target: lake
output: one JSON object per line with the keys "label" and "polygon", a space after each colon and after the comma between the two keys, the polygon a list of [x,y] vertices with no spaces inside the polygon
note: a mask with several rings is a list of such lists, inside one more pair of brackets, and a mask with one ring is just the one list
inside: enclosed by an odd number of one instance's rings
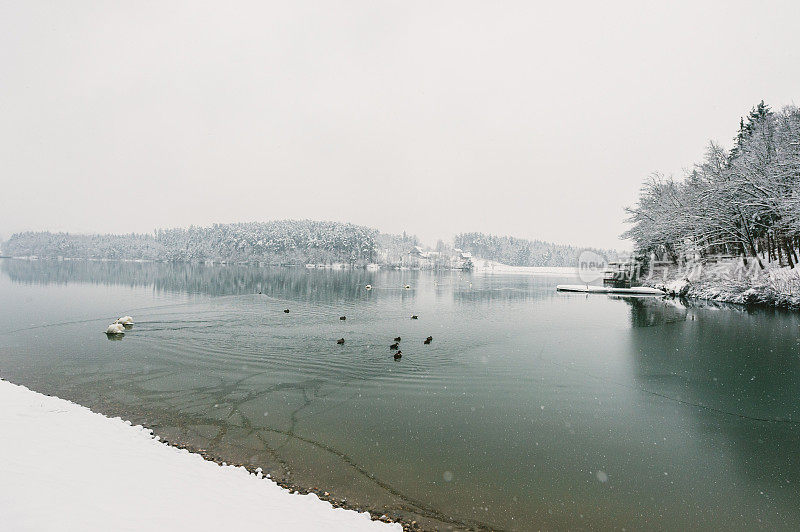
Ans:
{"label": "lake", "polygon": [[[140,263],[0,260],[0,265],[0,377],[150,427],[164,439],[223,461],[257,467],[291,485],[324,490],[353,507],[376,509],[430,527],[523,530],[577,528],[662,529],[800,529],[800,314],[656,298],[557,293],[554,285],[578,281],[570,276],[490,275],[404,271],[378,272]],[[121,340],[110,341],[103,332],[112,319],[129,313],[136,324]],[[389,346],[398,335],[403,357],[396,361]]]}

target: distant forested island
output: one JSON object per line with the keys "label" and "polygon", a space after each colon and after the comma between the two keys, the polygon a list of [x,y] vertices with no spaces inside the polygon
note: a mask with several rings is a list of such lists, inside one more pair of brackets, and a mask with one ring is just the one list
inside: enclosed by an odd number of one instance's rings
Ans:
{"label": "distant forested island", "polygon": [[347,223],[303,220],[281,220],[268,222],[217,224],[211,226],[156,230],[153,234],[95,234],[91,235],[43,232],[25,232],[13,234],[3,246],[3,253],[10,256],[35,256],[39,258],[66,258],[169,261],[174,262],[202,262],[206,261],[288,263],[369,263],[375,260],[378,231],[367,227]]}
{"label": "distant forested island", "polygon": [[14,234],[1,246],[5,256],[51,259],[138,260],[173,262],[210,262],[286,264],[346,264],[361,266],[372,263],[397,266],[470,267],[470,255],[515,266],[574,266],[581,248],[538,241],[476,233],[464,233],[456,236],[452,246],[439,241],[434,249],[425,249],[414,235],[384,233],[369,227],[347,223],[304,220],[282,220],[268,222],[234,223],[184,229],[159,229],[151,234],[83,234],[40,232],[23,232]]}

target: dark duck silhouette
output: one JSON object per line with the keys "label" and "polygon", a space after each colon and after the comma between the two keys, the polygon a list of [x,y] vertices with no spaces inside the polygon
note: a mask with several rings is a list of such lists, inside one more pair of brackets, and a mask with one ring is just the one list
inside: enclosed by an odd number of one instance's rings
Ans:
{"label": "dark duck silhouette", "polygon": [[401,341],[401,337],[397,336],[399,337],[395,337],[394,340],[395,342],[399,342]]}
{"label": "dark duck silhouette", "polygon": [[412,319],[416,320],[417,318],[418,320],[418,316],[416,315],[412,315],[411,318]]}
{"label": "dark duck silhouette", "polygon": [[343,321],[346,320],[346,316],[340,316],[339,319]]}
{"label": "dark duck silhouette", "polygon": [[402,353],[399,349],[393,356],[395,360],[399,360],[402,356]]}
{"label": "dark duck silhouette", "polygon": [[394,343],[390,345],[389,348],[394,350],[398,349],[399,345],[398,343]]}
{"label": "dark duck silhouette", "polygon": [[432,341],[432,336],[430,336],[426,338],[423,343],[426,345],[430,344]]}
{"label": "dark duck silhouette", "polygon": [[282,312],[287,313],[291,312],[290,311],[289,309],[286,309]]}
{"label": "dark duck silhouette", "polygon": [[339,338],[341,339],[337,340],[337,344],[341,344],[340,345],[345,343],[345,342],[344,338]]}

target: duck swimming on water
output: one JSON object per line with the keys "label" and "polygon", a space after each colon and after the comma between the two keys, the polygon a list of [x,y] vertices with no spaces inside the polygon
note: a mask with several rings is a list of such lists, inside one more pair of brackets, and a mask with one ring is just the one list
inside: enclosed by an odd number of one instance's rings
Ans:
{"label": "duck swimming on water", "polygon": [[395,337],[394,340],[395,342],[399,342],[401,341],[401,337],[397,336],[399,337]]}
{"label": "duck swimming on water", "polygon": [[415,320],[419,318],[418,317],[417,315],[413,315],[412,314],[411,319]]}
{"label": "duck swimming on water", "polygon": [[390,345],[389,348],[394,350],[398,349],[399,345],[398,343],[394,343]]}
{"label": "duck swimming on water", "polygon": [[426,345],[429,345],[432,341],[432,337],[430,336],[429,336],[422,342]]}
{"label": "duck swimming on water", "polygon": [[343,320],[346,320],[346,316],[341,316],[340,315],[339,320],[345,321]]}
{"label": "duck swimming on water", "polygon": [[393,356],[395,360],[399,360],[402,356],[402,353],[399,349]]}
{"label": "duck swimming on water", "polygon": [[339,338],[341,339],[337,340],[337,344],[339,344],[340,345],[345,343],[345,342],[344,338]]}
{"label": "duck swimming on water", "polygon": [[282,312],[287,313],[291,312],[290,311],[289,309],[286,309]]}

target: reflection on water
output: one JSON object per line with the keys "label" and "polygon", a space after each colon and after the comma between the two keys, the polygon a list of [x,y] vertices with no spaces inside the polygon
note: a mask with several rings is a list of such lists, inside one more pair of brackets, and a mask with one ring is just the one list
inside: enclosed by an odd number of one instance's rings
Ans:
{"label": "reflection on water", "polygon": [[[300,485],[324,487],[337,498],[408,516],[427,525],[525,530],[543,528],[796,528],[800,522],[797,466],[800,376],[796,314],[700,304],[664,299],[557,293],[554,285],[571,280],[547,277],[349,271],[127,263],[35,262],[2,260],[0,273],[0,373],[11,380],[149,425],[166,438],[232,462],[264,467],[275,476]],[[108,342],[102,333],[111,318],[131,313],[137,322],[120,341]],[[388,344],[400,335],[403,358],[395,362]]]}
{"label": "reflection on water", "polygon": [[615,299],[620,299],[626,302],[631,308],[631,322],[633,327],[646,327],[662,325],[676,322],[685,321],[688,313],[685,305],[681,300],[659,297],[609,296]]}
{"label": "reflection on water", "polygon": [[[319,272],[302,268],[260,268],[243,265],[216,266],[200,264],[86,261],[36,261],[4,260],[1,266],[3,272],[14,282],[30,284],[63,284],[77,282],[152,288],[159,292],[176,292],[224,295],[251,294],[261,292],[266,295],[279,297],[289,293],[296,299],[316,300],[363,296],[363,287],[375,278],[375,273],[363,270]],[[417,276],[419,272],[405,271],[401,279],[410,279]],[[364,282],[359,285],[352,282],[355,278]]]}

